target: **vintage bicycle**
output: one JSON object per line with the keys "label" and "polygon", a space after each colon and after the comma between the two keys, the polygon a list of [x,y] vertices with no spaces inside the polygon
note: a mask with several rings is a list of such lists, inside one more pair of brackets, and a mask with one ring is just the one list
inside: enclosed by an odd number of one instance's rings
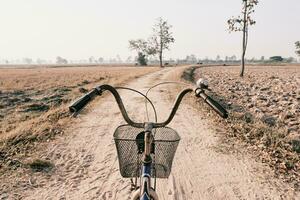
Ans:
{"label": "vintage bicycle", "polygon": [[[163,122],[157,122],[157,113],[155,107],[152,102],[147,96],[148,92],[152,89],[163,84],[179,83],[177,82],[166,82],[160,83],[152,87],[144,94],[131,88],[123,87],[114,87],[110,85],[100,85],[73,103],[69,108],[73,115],[77,115],[85,106],[97,96],[102,95],[103,91],[108,91],[113,94],[123,117],[127,124],[117,127],[113,135],[117,151],[120,172],[123,178],[131,178],[135,190],[132,195],[132,200],[159,200],[156,192],[156,178],[168,178],[171,172],[172,164],[175,153],[180,140],[179,134],[173,129],[167,126],[172,120],[183,98],[186,94],[194,92],[195,97],[200,97],[223,118],[228,118],[228,112],[216,101],[207,94],[208,84],[205,80],[199,78],[195,88],[186,88],[179,93],[168,118]],[[148,121],[143,123],[135,122],[129,117],[122,100],[118,91],[116,91],[122,89],[130,90],[136,92],[144,97],[146,101],[150,103],[155,113],[155,122]],[[149,120],[147,105],[146,102],[146,108],[148,119]]]}

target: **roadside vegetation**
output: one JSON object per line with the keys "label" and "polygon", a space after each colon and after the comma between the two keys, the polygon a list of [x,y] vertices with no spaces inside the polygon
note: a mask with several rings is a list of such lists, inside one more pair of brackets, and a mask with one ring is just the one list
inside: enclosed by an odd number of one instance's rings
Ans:
{"label": "roadside vegetation", "polygon": [[216,93],[212,93],[215,99],[219,100],[228,110],[230,114],[229,119],[225,121],[220,119],[214,114],[210,114],[212,111],[204,104],[200,101],[201,107],[197,106],[213,120],[221,133],[234,143],[239,141],[243,141],[247,152],[251,152],[254,157],[260,161],[269,165],[274,171],[277,177],[284,177],[285,180],[293,184],[296,190],[300,190],[300,184],[299,180],[300,176],[300,124],[299,120],[300,116],[300,92],[299,88],[300,82],[300,75],[299,66],[247,66],[247,75],[243,78],[235,78],[235,74],[239,71],[239,66],[215,66],[207,67],[195,67],[187,69],[183,74],[182,78],[193,82],[199,78],[204,78],[208,80],[210,88]]}
{"label": "roadside vegetation", "polygon": [[[68,126],[69,121],[68,104],[96,85],[106,83],[115,85],[119,85],[141,76],[159,69],[155,67],[143,68],[131,67],[62,67],[58,68],[19,69],[13,68],[0,69],[0,153],[0,171],[8,169],[15,169],[19,167],[33,166],[35,169],[37,165],[34,160],[32,165],[22,162],[24,158],[29,157],[30,153],[34,152],[40,144],[40,142],[48,142],[57,135],[61,135]],[[41,161],[40,163],[46,164]]]}

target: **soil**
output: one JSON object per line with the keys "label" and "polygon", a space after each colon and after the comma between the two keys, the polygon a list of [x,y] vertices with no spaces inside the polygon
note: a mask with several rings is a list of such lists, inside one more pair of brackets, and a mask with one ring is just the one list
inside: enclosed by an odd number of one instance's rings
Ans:
{"label": "soil", "polygon": [[[119,112],[117,105],[111,95],[104,95],[95,102],[89,112],[83,111],[76,119],[72,119],[72,126],[62,135],[57,135],[57,138],[40,147],[40,154],[36,155],[37,159],[46,161],[39,162],[38,166],[46,165],[48,170],[34,170],[24,167],[18,167],[14,173],[8,173],[2,176],[0,186],[0,198],[6,199],[130,199],[131,192],[131,180],[122,178],[120,174],[115,146],[112,135],[117,126],[124,123]],[[300,195],[292,186],[274,177],[273,171],[265,164],[258,162],[242,151],[227,151],[223,147],[221,136],[215,129],[204,113],[199,113],[199,110],[185,102],[180,107],[176,116],[169,126],[180,133],[181,139],[174,159],[172,173],[168,179],[158,179],[157,186],[158,197],[162,199],[299,199]],[[150,94],[150,98],[153,99],[159,114],[159,121],[165,120],[171,110],[170,96],[175,97],[178,91],[170,86],[165,86],[157,90],[153,90]],[[176,69],[167,68],[145,75],[130,82],[127,86],[145,92],[148,88],[156,83],[168,80],[168,76]],[[142,121],[146,120],[144,105],[144,99],[122,90],[121,95],[132,118],[136,121]],[[34,158],[28,158],[28,163]]]}

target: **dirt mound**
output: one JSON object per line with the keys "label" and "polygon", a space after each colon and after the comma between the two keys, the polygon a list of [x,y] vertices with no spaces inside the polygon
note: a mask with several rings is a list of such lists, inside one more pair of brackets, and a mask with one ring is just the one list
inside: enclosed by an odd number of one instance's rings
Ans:
{"label": "dirt mound", "polygon": [[299,153],[300,135],[300,106],[299,102],[300,96],[300,68],[296,66],[266,66],[251,66],[247,67],[245,78],[238,77],[239,67],[204,67],[197,69],[194,75],[195,79],[202,78],[208,79],[210,86],[214,92],[212,95],[221,102],[230,112],[229,124],[223,124],[231,129],[230,136],[240,138],[250,144],[249,148],[259,154],[258,158],[267,163],[274,169],[279,176],[283,175],[299,189],[300,185],[299,179],[300,161]]}

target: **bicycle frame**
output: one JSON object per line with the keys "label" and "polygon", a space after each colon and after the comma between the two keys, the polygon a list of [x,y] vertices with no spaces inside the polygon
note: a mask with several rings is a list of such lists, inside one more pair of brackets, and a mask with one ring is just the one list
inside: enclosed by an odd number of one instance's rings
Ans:
{"label": "bicycle frame", "polygon": [[150,200],[151,196],[150,192],[151,188],[151,171],[152,159],[150,155],[150,151],[149,151],[152,141],[151,143],[152,138],[151,140],[152,133],[150,132],[146,132],[145,135],[145,150],[142,161],[143,163],[141,171],[140,196],[140,200]]}
{"label": "bicycle frame", "polygon": [[133,194],[133,200],[149,200],[151,199],[158,200],[157,194],[155,192],[151,187],[151,176],[152,158],[150,154],[151,154],[151,145],[153,141],[153,136],[152,131],[153,127],[153,123],[146,123],[145,126],[145,132],[144,141],[145,147],[142,160],[143,164],[141,167],[140,188],[141,186],[140,190],[137,190],[137,192]]}

